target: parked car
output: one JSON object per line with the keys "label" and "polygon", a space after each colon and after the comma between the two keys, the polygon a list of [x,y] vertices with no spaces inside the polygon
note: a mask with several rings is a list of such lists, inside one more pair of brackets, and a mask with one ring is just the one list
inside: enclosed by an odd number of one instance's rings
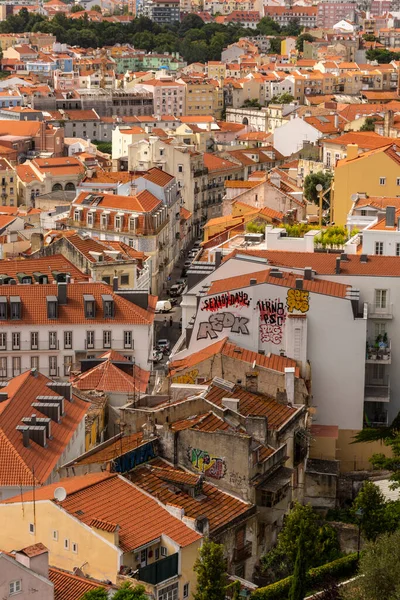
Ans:
{"label": "parked car", "polygon": [[176,284],[181,285],[184,289],[186,286],[186,279],[182,278],[183,279],[178,279],[176,282]]}
{"label": "parked car", "polygon": [[193,249],[199,249],[201,246],[201,241],[199,240],[197,240],[194,242]]}
{"label": "parked car", "polygon": [[191,266],[192,262],[191,260],[186,260],[184,263],[183,267],[184,269],[188,269]]}
{"label": "parked car", "polygon": [[172,306],[176,306],[177,305],[179,301],[178,297],[171,297],[170,299],[169,297],[169,302],[170,302]]}
{"label": "parked car", "polygon": [[175,297],[180,296],[182,293],[184,288],[185,287],[177,283],[173,285],[172,285],[170,289],[170,296]]}
{"label": "parked car", "polygon": [[157,349],[161,351],[164,354],[168,353],[170,349],[170,341],[167,339],[159,339],[157,343]]}
{"label": "parked car", "polygon": [[156,304],[156,313],[166,313],[171,311],[172,309],[172,305],[170,301],[168,300],[159,300]]}

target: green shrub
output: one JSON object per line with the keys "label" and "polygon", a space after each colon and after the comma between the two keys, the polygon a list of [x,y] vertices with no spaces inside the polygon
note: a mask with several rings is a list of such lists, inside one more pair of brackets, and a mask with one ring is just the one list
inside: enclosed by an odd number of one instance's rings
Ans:
{"label": "green shrub", "polygon": [[[310,591],[314,591],[322,587],[328,578],[340,579],[353,576],[356,571],[358,563],[357,553],[353,553],[321,566],[309,570],[307,574],[307,586]],[[287,600],[292,580],[292,576],[290,576],[263,588],[260,588],[253,593],[251,597],[252,600]]]}

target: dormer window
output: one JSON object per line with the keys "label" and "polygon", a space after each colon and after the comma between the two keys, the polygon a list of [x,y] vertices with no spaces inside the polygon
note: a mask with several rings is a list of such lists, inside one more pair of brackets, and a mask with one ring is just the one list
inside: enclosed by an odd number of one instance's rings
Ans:
{"label": "dormer window", "polygon": [[85,295],[83,296],[84,300],[84,308],[85,318],[90,319],[94,319],[95,317],[95,300],[93,295]]}
{"label": "dormer window", "polygon": [[0,320],[6,320],[7,318],[7,298],[3,296],[1,297],[0,298]]}
{"label": "dormer window", "polygon": [[103,306],[103,310],[104,318],[114,318],[114,300],[112,296],[110,295],[102,295]]}
{"label": "dormer window", "polygon": [[58,315],[58,300],[56,296],[47,296],[46,301],[47,299],[47,315],[48,319],[57,319]]}
{"label": "dormer window", "polygon": [[19,296],[11,296],[10,299],[11,315],[11,319],[13,320],[17,320],[21,319],[21,300]]}

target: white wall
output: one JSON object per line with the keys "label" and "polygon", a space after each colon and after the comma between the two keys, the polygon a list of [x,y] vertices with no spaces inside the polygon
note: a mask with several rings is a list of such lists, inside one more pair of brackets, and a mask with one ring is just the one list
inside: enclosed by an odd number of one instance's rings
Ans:
{"label": "white wall", "polygon": [[273,144],[275,149],[284,156],[288,156],[301,150],[305,141],[313,143],[316,143],[319,138],[322,137],[322,133],[300,118],[294,118],[275,130]]}

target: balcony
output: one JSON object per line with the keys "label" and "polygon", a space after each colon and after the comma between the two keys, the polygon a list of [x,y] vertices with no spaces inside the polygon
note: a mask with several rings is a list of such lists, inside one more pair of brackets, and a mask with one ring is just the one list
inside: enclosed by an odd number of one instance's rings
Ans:
{"label": "balcony", "polygon": [[389,423],[388,422],[388,412],[382,409],[380,404],[364,403],[364,427],[376,428],[387,427]]}
{"label": "balcony", "polygon": [[252,553],[252,542],[245,542],[245,543],[242,547],[234,549],[233,560],[235,562],[241,562],[251,557]]}
{"label": "balcony", "polygon": [[169,556],[144,567],[139,567],[138,580],[152,585],[156,585],[171,578],[178,576],[178,558],[179,554],[176,553]]}
{"label": "balcony", "polygon": [[384,307],[378,306],[376,304],[368,303],[368,318],[377,319],[393,319],[393,304],[388,304]]}
{"label": "balcony", "polygon": [[389,378],[385,378],[381,383],[368,383],[365,385],[364,398],[364,402],[377,402],[381,403],[390,401],[390,382]]}
{"label": "balcony", "polygon": [[385,342],[376,340],[374,341],[368,341],[366,351],[366,364],[391,364],[391,340],[386,340]]}

